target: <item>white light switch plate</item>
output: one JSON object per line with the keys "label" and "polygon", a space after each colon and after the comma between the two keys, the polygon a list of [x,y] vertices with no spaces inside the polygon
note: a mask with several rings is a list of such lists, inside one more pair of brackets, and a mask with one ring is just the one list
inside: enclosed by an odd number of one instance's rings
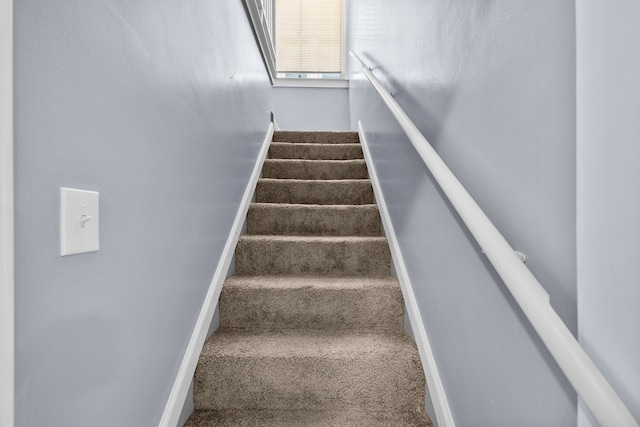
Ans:
{"label": "white light switch plate", "polygon": [[60,196],[61,200],[60,224],[61,230],[61,256],[98,251],[99,249],[99,192],[65,188],[61,188]]}

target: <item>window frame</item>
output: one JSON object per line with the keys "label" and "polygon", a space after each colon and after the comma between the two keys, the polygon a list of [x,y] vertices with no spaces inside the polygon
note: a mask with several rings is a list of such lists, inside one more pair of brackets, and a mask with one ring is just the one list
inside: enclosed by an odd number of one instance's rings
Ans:
{"label": "window frame", "polygon": [[[275,48],[275,0],[244,0],[245,5],[266,67],[273,87],[308,87],[331,88],[349,88],[348,51],[348,20],[349,0],[342,0],[342,52],[340,77],[336,78],[286,78],[278,77]],[[268,10],[274,11],[269,15]]]}

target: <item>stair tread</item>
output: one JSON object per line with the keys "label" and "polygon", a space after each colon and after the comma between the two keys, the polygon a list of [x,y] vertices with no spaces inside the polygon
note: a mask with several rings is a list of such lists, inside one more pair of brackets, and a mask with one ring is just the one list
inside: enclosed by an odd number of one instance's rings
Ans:
{"label": "stair tread", "polygon": [[312,185],[314,184],[324,186],[329,186],[337,184],[341,186],[347,186],[350,184],[356,183],[357,184],[366,183],[370,184],[371,182],[369,178],[343,179],[293,179],[271,178],[259,178],[257,182],[274,183],[280,183],[288,185],[292,183],[298,183],[305,185]]}
{"label": "stair tread", "polygon": [[241,410],[209,411],[195,411],[184,427],[208,427],[212,426],[229,427],[275,427],[279,426],[286,427],[297,427],[301,426],[314,427],[385,427],[389,426],[402,427],[433,427],[427,416],[423,413],[413,412],[367,411],[339,411],[335,410],[325,411],[295,410],[260,410],[256,409],[250,410]]}
{"label": "stair tread", "polygon": [[269,158],[265,159],[265,163],[278,163],[285,164],[302,163],[324,165],[329,165],[333,164],[342,165],[361,165],[365,164],[366,166],[366,161],[363,159],[308,159],[284,158],[286,159],[278,158]]}
{"label": "stair tread", "polygon": [[327,235],[380,236],[382,228],[377,205],[322,205],[278,203],[251,203],[247,214],[247,234],[252,235]]}
{"label": "stair tread", "polygon": [[386,242],[387,238],[383,236],[328,236],[306,235],[302,236],[298,235],[241,235],[238,240],[259,242],[262,241],[290,242],[301,242],[336,243],[349,243],[372,242]]}
{"label": "stair tread", "polygon": [[279,141],[275,141],[271,143],[271,146],[287,146],[294,147],[292,146],[303,147],[329,147],[333,148],[348,147],[361,147],[361,143],[313,143],[309,142],[309,143],[285,142]]}
{"label": "stair tread", "polygon": [[357,143],[335,144],[309,143],[272,142],[269,148],[269,159],[295,159],[318,160],[346,160],[363,159],[363,153],[361,144]]}
{"label": "stair tread", "polygon": [[355,359],[381,357],[385,359],[410,358],[415,357],[417,350],[414,344],[406,334],[387,335],[364,331],[324,330],[229,330],[221,329],[206,341],[202,351],[202,358],[219,358],[223,357],[242,358],[312,359],[316,358],[329,359]]}
{"label": "stair tread", "polygon": [[348,160],[331,160],[289,159],[266,159],[263,165],[262,174],[263,178],[287,179],[324,180],[364,179],[368,179],[368,173],[365,161],[360,159]]}
{"label": "stair tread", "polygon": [[255,207],[275,209],[285,209],[324,210],[374,210],[378,210],[377,204],[336,204],[332,205],[328,204],[312,204],[290,203],[281,203],[259,202],[252,202],[249,206]]}
{"label": "stair tread", "polygon": [[220,328],[238,330],[261,330],[306,329],[329,330],[357,330],[388,334],[399,334],[403,332],[404,310],[401,289],[398,281],[390,276],[377,278],[309,276],[232,276],[225,281],[220,298]]}
{"label": "stair tread", "polygon": [[425,385],[417,348],[406,334],[389,335],[358,331],[311,330],[227,330],[221,329],[208,339],[203,348],[194,379],[194,399],[196,408],[214,410],[240,408],[250,409],[359,410],[419,411],[424,407]]}
{"label": "stair tread", "polygon": [[236,274],[249,276],[262,275],[312,276],[323,275],[338,277],[351,276],[387,277],[390,271],[390,255],[388,243],[385,237],[379,236],[324,236],[308,235],[304,236],[288,235],[244,235],[239,238],[236,249]]}
{"label": "stair tread", "polygon": [[370,179],[363,179],[321,180],[260,178],[257,184],[255,196],[257,202],[291,203],[302,204],[328,204],[332,205],[341,204],[373,204],[375,199]]}
{"label": "stair tread", "polygon": [[395,288],[399,286],[398,280],[392,277],[338,277],[316,276],[234,276],[229,277],[225,282],[223,286],[227,287],[253,289],[265,288],[272,289],[295,289],[316,288],[329,290],[356,289]]}
{"label": "stair tread", "polygon": [[355,142],[359,142],[359,136],[357,132],[353,131],[275,131],[273,137],[273,141],[295,141],[301,143],[305,143],[317,141],[326,141],[332,143]]}

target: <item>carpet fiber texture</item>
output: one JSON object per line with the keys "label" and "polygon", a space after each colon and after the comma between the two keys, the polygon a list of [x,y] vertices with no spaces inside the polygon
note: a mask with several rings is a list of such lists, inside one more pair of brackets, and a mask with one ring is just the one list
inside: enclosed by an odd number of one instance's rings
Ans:
{"label": "carpet fiber texture", "polygon": [[356,132],[279,132],[275,133],[247,218],[247,233],[240,237],[235,251],[235,275],[225,281],[219,301],[220,328],[205,342],[194,377],[194,413],[186,423],[186,427],[207,426],[358,426],[432,426],[425,412],[425,379],[415,343],[404,333],[404,304],[399,283],[390,276],[390,254],[386,238],[381,236],[381,222]]}

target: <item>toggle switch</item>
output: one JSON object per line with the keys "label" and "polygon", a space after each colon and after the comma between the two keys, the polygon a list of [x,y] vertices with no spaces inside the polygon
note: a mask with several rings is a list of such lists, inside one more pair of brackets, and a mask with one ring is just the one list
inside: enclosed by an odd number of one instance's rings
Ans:
{"label": "toggle switch", "polygon": [[61,188],[60,192],[61,208],[60,212],[61,256],[91,252],[99,251],[99,192],[66,188]]}

